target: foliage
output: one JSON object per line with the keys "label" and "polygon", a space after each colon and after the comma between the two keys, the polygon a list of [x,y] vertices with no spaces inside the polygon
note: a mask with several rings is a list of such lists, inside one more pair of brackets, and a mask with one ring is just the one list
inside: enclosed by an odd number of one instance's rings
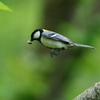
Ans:
{"label": "foliage", "polygon": [[1,2],[0,3],[0,9],[3,10],[12,11],[10,8]]}

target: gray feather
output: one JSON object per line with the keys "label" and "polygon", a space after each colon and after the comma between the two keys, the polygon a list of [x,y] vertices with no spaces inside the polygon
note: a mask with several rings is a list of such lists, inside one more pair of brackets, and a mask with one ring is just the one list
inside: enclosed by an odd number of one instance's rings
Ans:
{"label": "gray feather", "polygon": [[79,43],[74,43],[75,46],[84,47],[95,49],[97,48],[87,45],[79,44],[77,44]]}
{"label": "gray feather", "polygon": [[74,46],[85,47],[95,49],[97,48],[87,45],[85,45],[72,42],[70,39],[64,36],[54,32],[50,31],[49,32],[47,31],[48,32],[43,32],[42,35],[43,36],[47,38],[49,38],[53,40],[60,41],[70,45],[70,46]]}
{"label": "gray feather", "polygon": [[68,43],[69,44],[73,44],[73,42],[68,38],[57,33],[50,31],[48,32],[44,32],[43,31],[42,36],[53,39],[54,40],[56,40]]}

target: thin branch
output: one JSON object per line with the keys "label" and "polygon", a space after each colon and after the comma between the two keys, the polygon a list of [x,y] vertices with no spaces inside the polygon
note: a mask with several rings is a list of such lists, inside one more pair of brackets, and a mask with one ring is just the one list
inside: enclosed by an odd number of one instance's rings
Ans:
{"label": "thin branch", "polygon": [[74,98],[73,100],[100,100],[100,82],[96,83],[95,84],[95,85],[86,90],[81,94]]}

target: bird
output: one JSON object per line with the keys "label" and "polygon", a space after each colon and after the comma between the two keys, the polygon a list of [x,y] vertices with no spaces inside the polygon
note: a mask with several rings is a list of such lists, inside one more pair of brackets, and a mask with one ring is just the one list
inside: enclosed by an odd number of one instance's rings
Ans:
{"label": "bird", "polygon": [[32,44],[33,41],[36,40],[40,42],[41,44],[50,49],[52,50],[50,52],[52,60],[53,58],[53,57],[58,55],[59,53],[59,51],[64,50],[66,50],[68,48],[77,46],[75,47],[85,47],[95,49],[97,48],[88,45],[80,44],[72,42],[72,41],[68,38],[55,32],[43,29],[37,29],[33,31],[31,35],[31,39],[27,41],[29,43],[27,44]]}

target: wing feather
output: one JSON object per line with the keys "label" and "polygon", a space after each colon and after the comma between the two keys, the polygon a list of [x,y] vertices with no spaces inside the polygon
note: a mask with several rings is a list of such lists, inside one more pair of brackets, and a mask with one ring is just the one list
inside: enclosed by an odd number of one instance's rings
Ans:
{"label": "wing feather", "polygon": [[43,36],[57,41],[61,41],[66,43],[69,44],[73,44],[73,42],[68,38],[64,36],[54,32],[50,31],[48,32],[43,32],[42,35]]}

